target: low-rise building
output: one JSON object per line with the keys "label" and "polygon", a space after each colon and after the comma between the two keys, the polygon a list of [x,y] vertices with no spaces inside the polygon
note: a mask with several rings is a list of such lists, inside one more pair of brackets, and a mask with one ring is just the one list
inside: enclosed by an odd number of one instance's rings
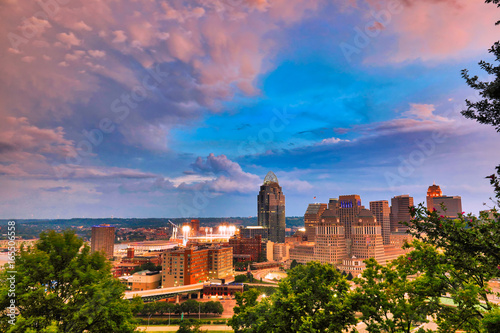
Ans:
{"label": "low-rise building", "polygon": [[233,275],[232,257],[233,255],[231,247],[205,246],[180,248],[167,251],[163,253],[162,287],[172,287],[206,282],[211,278],[223,278]]}
{"label": "low-rise building", "polygon": [[121,282],[127,286],[129,290],[134,291],[140,291],[147,290],[156,289],[160,286],[161,282],[161,274],[157,271],[153,272],[148,270],[137,272],[130,276],[124,276],[119,278]]}

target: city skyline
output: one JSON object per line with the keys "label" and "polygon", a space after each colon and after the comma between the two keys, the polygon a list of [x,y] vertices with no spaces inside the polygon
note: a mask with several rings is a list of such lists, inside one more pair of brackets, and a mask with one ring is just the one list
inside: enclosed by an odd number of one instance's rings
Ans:
{"label": "city skyline", "polygon": [[409,193],[417,203],[426,203],[426,188],[435,181],[447,195],[461,196],[463,211],[478,214],[493,194],[486,176],[492,174],[500,156],[500,142],[493,127],[463,118],[464,99],[477,99],[460,74],[464,68],[486,80],[476,63],[493,58],[487,50],[498,38],[497,14],[492,5],[467,0],[407,2],[371,1],[278,0],[274,1],[188,1],[133,3],[76,0],[50,8],[34,3],[6,2],[0,16],[0,26],[7,37],[1,40],[0,100],[0,218],[31,219],[90,217],[208,217],[255,216],[255,194],[269,169],[276,173],[287,197],[287,216],[301,216],[313,198],[326,203],[332,193],[359,193],[367,203]]}

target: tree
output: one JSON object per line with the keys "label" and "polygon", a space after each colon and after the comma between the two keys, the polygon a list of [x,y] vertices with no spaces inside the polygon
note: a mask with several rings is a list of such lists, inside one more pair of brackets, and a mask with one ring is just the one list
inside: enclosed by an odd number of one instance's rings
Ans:
{"label": "tree", "polygon": [[257,300],[260,296],[258,290],[250,290],[236,296],[237,304],[234,310],[234,315],[229,322],[236,332],[271,332],[275,333],[284,332],[341,332],[351,325],[355,325],[357,321],[355,317],[350,298],[350,288],[348,282],[330,265],[326,265],[315,262],[310,262],[306,265],[301,265],[290,271],[288,276],[279,283],[276,293],[268,297],[262,296],[261,302]]}
{"label": "tree", "polygon": [[[49,331],[49,327],[56,332],[132,332],[136,329],[133,320],[133,313],[139,302],[123,300],[124,286],[111,276],[111,268],[102,253],[90,253],[90,248],[70,230],[59,233],[49,231],[40,233],[40,239],[33,249],[22,248],[16,257],[16,304],[20,314],[15,325],[8,325],[6,315],[0,319],[0,331],[7,332]],[[7,274],[5,270],[0,275],[0,309],[6,309],[10,301],[5,281]]]}
{"label": "tree", "polygon": [[386,332],[393,333],[400,332],[409,333],[417,323],[427,322],[427,316],[432,314],[439,300],[440,294],[432,291],[432,287],[436,281],[416,275],[414,271],[408,268],[407,262],[415,259],[403,256],[384,267],[377,263],[375,259],[365,260],[366,268],[363,272],[361,278],[353,279],[359,286],[353,296],[355,308],[362,313],[361,319],[367,326],[368,332]]}
{"label": "tree", "polygon": [[133,273],[146,270],[153,271],[160,271],[162,270],[162,266],[160,265],[155,265],[155,264],[151,262],[147,262],[135,268],[134,269],[132,272]]}
{"label": "tree", "polygon": [[290,265],[290,269],[292,269],[296,267],[298,264],[299,266],[298,262],[294,259],[293,259]]}
{"label": "tree", "polygon": [[[406,265],[414,271],[422,274],[422,278],[433,282],[434,292],[450,297],[455,306],[440,304],[436,312],[436,320],[442,331],[453,332],[460,329],[470,331],[480,332],[481,323],[485,314],[494,310],[496,306],[487,297],[491,292],[489,281],[500,276],[500,214],[494,211],[492,219],[485,212],[478,218],[471,215],[459,214],[458,218],[452,219],[438,214],[435,210],[430,212],[421,204],[410,209],[413,219],[410,231],[416,239],[411,244],[414,249],[409,255],[413,260]],[[422,290],[422,293],[429,295],[427,290]]]}
{"label": "tree", "polygon": [[191,319],[187,320],[183,320],[180,325],[178,331],[177,329],[177,333],[200,333],[207,332],[200,329],[200,323]]}
{"label": "tree", "polygon": [[185,302],[181,304],[181,305],[182,312],[189,314],[194,313],[198,313],[200,308],[199,305],[199,304],[196,300],[190,299]]}
{"label": "tree", "polygon": [[[466,118],[473,119],[483,124],[489,124],[495,126],[496,130],[500,133],[500,66],[489,63],[485,61],[480,61],[478,66],[494,78],[488,82],[479,80],[478,76],[470,76],[468,70],[464,69],[462,72],[462,76],[470,87],[478,91],[482,99],[477,102],[473,102],[466,100],[467,109],[462,111],[462,113]],[[500,61],[500,42],[497,41],[489,50],[495,57],[496,62]],[[487,0],[484,2],[496,4],[500,8],[500,0]],[[496,24],[500,24],[500,20]]]}

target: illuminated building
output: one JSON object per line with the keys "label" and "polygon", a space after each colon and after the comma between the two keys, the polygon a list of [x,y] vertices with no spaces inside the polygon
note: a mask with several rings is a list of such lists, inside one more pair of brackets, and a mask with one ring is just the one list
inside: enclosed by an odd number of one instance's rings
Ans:
{"label": "illuminated building", "polygon": [[433,198],[443,196],[442,191],[439,186],[434,183],[432,184],[434,185],[429,186],[427,193],[426,199],[427,203],[427,209],[432,211],[433,203]]}
{"label": "illuminated building", "polygon": [[314,203],[309,205],[306,212],[304,216],[304,222],[306,231],[305,232],[308,241],[315,241],[316,228],[323,213],[327,208],[327,205],[323,203]]}
{"label": "illuminated building", "polygon": [[208,257],[208,261],[209,279],[222,279],[228,276],[233,275],[233,249],[230,247],[213,247],[209,248]]}
{"label": "illuminated building", "polygon": [[382,236],[384,245],[390,244],[390,235],[391,231],[390,220],[390,209],[389,204],[387,200],[381,200],[379,201],[374,201],[370,202],[370,210],[373,214],[378,222],[380,223],[382,230]]}
{"label": "illuminated building", "polygon": [[408,230],[408,226],[400,223],[402,222],[410,222],[411,216],[409,211],[409,207],[414,205],[413,197],[411,197],[408,195],[399,195],[401,196],[396,196],[391,199],[391,211],[390,216],[391,232],[405,232]]}
{"label": "illuminated building", "polygon": [[271,170],[266,176],[263,184],[260,189],[257,199],[258,203],[258,225],[269,229],[269,240],[276,243],[285,243],[285,229],[286,225],[285,210],[285,198],[276,176]]}
{"label": "illuminated building", "polygon": [[[427,209],[431,212],[434,208],[439,215],[443,215],[449,217],[454,218],[458,217],[458,214],[462,212],[461,196],[444,196],[439,186],[433,184],[428,190],[426,200],[427,198]],[[442,208],[442,204],[446,208],[444,209]]]}
{"label": "illuminated building", "polygon": [[93,253],[99,251],[103,252],[107,258],[112,258],[114,254],[115,227],[108,225],[98,225],[92,226],[91,243],[91,252]]}

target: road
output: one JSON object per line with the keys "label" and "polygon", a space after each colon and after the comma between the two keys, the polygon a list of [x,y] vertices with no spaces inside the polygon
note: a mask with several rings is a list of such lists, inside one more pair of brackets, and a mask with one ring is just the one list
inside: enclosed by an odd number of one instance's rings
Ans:
{"label": "road", "polygon": [[[179,326],[150,326],[148,327],[144,326],[140,326],[136,329],[139,331],[148,332],[163,332],[161,331],[176,332],[179,328]],[[226,331],[231,332],[234,330],[230,327],[225,325],[202,325],[201,328],[203,330],[207,330],[208,332],[213,331]]]}
{"label": "road", "polygon": [[162,288],[142,291],[135,291],[125,292],[124,299],[131,299],[137,295],[142,297],[149,296],[153,296],[161,294],[190,292],[190,291],[195,292],[202,290],[204,283],[197,283],[199,284],[194,284],[183,286],[166,288]]}

